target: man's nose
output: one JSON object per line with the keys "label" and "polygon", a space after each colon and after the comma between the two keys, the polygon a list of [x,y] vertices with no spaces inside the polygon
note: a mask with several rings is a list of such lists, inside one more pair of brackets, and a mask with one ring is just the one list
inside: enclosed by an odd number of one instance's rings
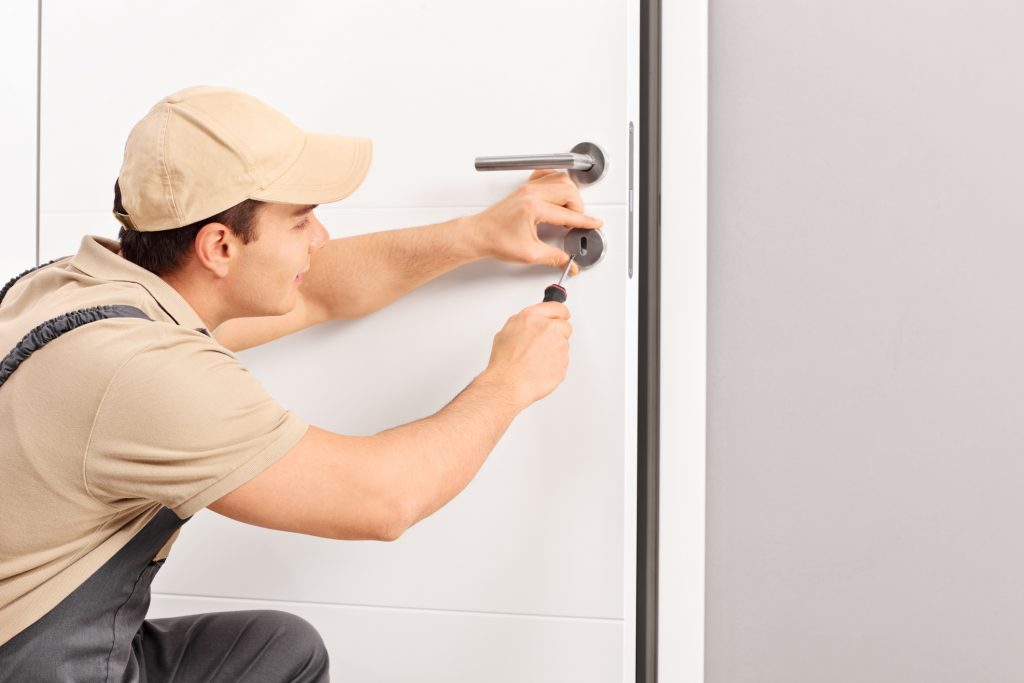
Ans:
{"label": "man's nose", "polygon": [[313,234],[313,236],[310,241],[309,248],[311,252],[316,250],[325,245],[330,238],[329,234],[325,227],[314,217],[315,224]]}

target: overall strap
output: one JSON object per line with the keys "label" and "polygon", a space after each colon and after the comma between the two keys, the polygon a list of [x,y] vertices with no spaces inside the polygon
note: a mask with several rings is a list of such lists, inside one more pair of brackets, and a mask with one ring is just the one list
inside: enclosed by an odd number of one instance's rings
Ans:
{"label": "overall strap", "polygon": [[0,291],[0,304],[7,293],[20,279],[29,274],[44,267],[56,262],[59,259],[55,259],[48,262],[48,263],[33,267],[23,272],[9,280]]}
{"label": "overall strap", "polygon": [[101,320],[126,317],[153,320],[141,310],[135,307],[126,305],[104,305],[68,312],[39,324],[22,338],[0,363],[0,388],[5,383],[21,363],[46,344],[64,334],[84,325]]}

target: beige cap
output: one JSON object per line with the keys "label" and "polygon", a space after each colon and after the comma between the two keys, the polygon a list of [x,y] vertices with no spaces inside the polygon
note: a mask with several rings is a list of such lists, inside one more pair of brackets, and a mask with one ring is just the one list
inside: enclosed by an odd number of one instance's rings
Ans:
{"label": "beige cap", "polygon": [[373,155],[370,139],[315,134],[302,131],[279,112],[246,93],[227,88],[195,86],[170,95],[153,107],[131,132],[125,146],[124,159],[118,180],[125,214],[114,213],[124,226],[140,231],[158,231],[181,227],[210,217],[247,199],[296,204],[318,204],[337,201],[351,194],[365,178]]}

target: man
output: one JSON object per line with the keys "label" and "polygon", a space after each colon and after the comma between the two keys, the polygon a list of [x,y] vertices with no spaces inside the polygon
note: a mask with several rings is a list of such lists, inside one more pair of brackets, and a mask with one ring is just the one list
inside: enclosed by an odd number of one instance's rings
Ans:
{"label": "man", "polygon": [[556,301],[532,306],[511,317],[494,339],[489,364],[463,392],[430,417],[367,437],[345,436],[310,426],[274,402],[231,353],[325,321],[367,315],[445,272],[480,258],[564,268],[569,256],[537,238],[538,222],[597,229],[602,221],[584,215],[579,193],[563,173],[538,171],[516,192],[479,214],[435,225],[331,241],[312,210],[353,193],[368,172],[371,153],[369,140],[304,133],[279,113],[244,92],[195,86],[160,101],[131,131],[115,192],[115,215],[123,225],[118,242],[86,236],[78,254],[27,273],[0,296],[0,354],[12,350],[0,367],[0,631],[0,681],[327,680],[328,656],[319,635],[307,622],[285,612],[253,611],[146,620],[150,585],[183,523],[204,507],[248,524],[332,538],[392,540],[455,496],[469,482],[517,413],[554,390],[566,375],[570,329],[568,309]]}

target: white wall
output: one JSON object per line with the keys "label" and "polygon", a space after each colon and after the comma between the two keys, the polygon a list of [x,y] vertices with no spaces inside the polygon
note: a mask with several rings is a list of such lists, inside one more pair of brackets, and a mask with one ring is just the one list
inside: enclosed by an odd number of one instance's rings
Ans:
{"label": "white wall", "polygon": [[1024,89],[1022,83],[1024,4],[997,0],[777,0],[771,3],[717,0],[711,6],[710,137],[708,563],[707,673],[709,683],[1012,682],[1024,677],[1021,520],[1024,516],[1024,267],[1024,172]]}

